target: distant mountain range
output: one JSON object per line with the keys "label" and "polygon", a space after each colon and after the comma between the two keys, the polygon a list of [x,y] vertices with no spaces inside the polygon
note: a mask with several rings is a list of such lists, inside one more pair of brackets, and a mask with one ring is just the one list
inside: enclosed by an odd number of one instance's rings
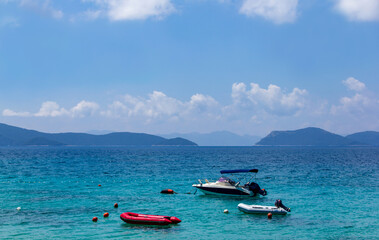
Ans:
{"label": "distant mountain range", "polygon": [[379,132],[362,132],[349,135],[345,137],[326,131],[322,129],[313,127],[290,131],[274,131],[256,143],[256,145],[275,146],[342,146],[365,145],[379,145]]}
{"label": "distant mountain range", "polygon": [[370,131],[355,133],[344,137],[324,130],[319,128],[311,127],[297,130],[287,131],[274,131],[262,139],[259,137],[246,135],[242,136],[226,131],[222,131],[203,134],[199,133],[175,134],[170,134],[158,136],[144,133],[116,132],[98,135],[86,133],[45,133],[12,126],[0,123],[0,146],[26,146],[35,145],[40,146],[44,145],[53,146],[67,145],[96,146],[109,146],[113,145],[126,146],[151,146],[155,145],[166,146],[197,146],[197,144],[204,146],[250,146],[254,145],[261,146],[362,146],[366,145],[379,146],[379,132]]}
{"label": "distant mountain range", "polygon": [[356,133],[346,136],[346,138],[359,142],[371,145],[379,146],[379,132],[371,131],[364,131],[366,132],[362,132]]}
{"label": "distant mountain range", "polygon": [[245,135],[241,136],[227,131],[216,131],[218,132],[204,133],[187,133],[183,134],[179,133],[167,134],[159,135],[166,138],[180,137],[187,139],[196,143],[201,146],[251,146],[261,139],[261,137],[255,136]]}
{"label": "distant mountain range", "polygon": [[52,146],[67,145],[95,145],[100,146],[115,145],[132,146],[130,145],[149,146],[155,145],[168,146],[195,146],[198,144],[183,138],[175,138],[169,139],[158,136],[142,133],[119,132],[100,135],[96,135],[84,133],[45,133],[32,130],[29,130],[0,123],[0,146],[16,146],[39,145],[48,145]]}

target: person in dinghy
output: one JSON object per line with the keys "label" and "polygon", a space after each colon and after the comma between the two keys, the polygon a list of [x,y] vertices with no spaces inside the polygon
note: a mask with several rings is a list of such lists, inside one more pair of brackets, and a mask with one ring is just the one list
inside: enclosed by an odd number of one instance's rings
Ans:
{"label": "person in dinghy", "polygon": [[[200,179],[198,184],[191,185],[206,194],[213,195],[236,196],[250,196],[254,197],[260,195],[264,196],[268,194],[265,189],[261,189],[259,185],[251,180],[256,179],[256,174],[258,173],[258,169],[238,169],[234,170],[220,170],[221,176],[216,182],[210,182],[205,179],[205,184]],[[226,175],[229,174],[237,177],[237,175],[241,175],[238,181],[233,180]],[[249,179],[245,184],[243,181]]]}

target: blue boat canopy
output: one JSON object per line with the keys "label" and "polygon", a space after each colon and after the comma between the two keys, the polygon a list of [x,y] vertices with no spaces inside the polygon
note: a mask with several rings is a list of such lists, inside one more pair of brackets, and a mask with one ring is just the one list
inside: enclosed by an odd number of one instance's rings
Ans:
{"label": "blue boat canopy", "polygon": [[234,170],[221,170],[220,172],[221,174],[232,173],[243,173],[250,172],[257,173],[258,171],[258,169],[238,169]]}

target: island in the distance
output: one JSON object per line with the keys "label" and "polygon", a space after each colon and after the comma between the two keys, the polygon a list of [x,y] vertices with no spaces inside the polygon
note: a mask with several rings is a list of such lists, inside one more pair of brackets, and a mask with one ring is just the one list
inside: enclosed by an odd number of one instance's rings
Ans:
{"label": "island in the distance", "polygon": [[154,135],[143,133],[119,132],[112,133],[101,135],[96,135],[85,133],[45,133],[33,130],[30,130],[0,123],[0,146],[55,146],[66,145],[89,146],[165,146],[197,146],[197,144],[184,138],[177,138],[169,139]]}
{"label": "island in the distance", "polygon": [[379,132],[362,132],[349,135],[344,137],[327,131],[320,128],[312,127],[307,128],[289,131],[273,131],[268,135],[255,144],[257,145],[270,146],[359,146],[370,145],[379,146]]}

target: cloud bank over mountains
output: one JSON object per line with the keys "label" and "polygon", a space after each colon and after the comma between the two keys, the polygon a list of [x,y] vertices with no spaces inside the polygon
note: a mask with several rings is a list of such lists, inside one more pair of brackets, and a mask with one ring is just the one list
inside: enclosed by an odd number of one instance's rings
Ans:
{"label": "cloud bank over mountains", "polygon": [[[282,126],[294,124],[299,127],[307,124],[326,128],[331,127],[329,120],[334,119],[335,127],[339,127],[341,132],[349,129],[355,129],[355,125],[358,121],[360,126],[370,126],[375,129],[379,129],[379,96],[367,90],[364,83],[352,77],[340,82],[354,95],[341,97],[337,103],[330,103],[313,95],[305,89],[294,88],[288,91],[272,83],[267,88],[261,87],[256,83],[245,84],[241,82],[232,84],[229,104],[222,104],[211,96],[197,93],[185,101],[171,97],[159,91],[154,91],[146,97],[135,96],[128,94],[119,97],[110,103],[98,103],[84,100],[72,107],[67,109],[52,101],[43,102],[39,110],[34,113],[27,111],[16,111],[9,109],[2,110],[2,117],[33,118],[57,118],[86,119],[91,118],[101,122],[105,119],[115,122],[119,122],[134,128],[143,129],[148,125],[151,129],[158,125],[160,129],[169,129],[173,131],[182,132],[214,130],[227,130],[237,132],[242,132],[248,127],[254,129],[255,133],[262,134],[265,129],[273,129],[278,122]],[[317,99],[320,104],[315,104],[311,99]]]}
{"label": "cloud bank over mountains", "polygon": [[43,102],[38,112],[34,113],[26,112],[16,112],[12,110],[8,109],[4,109],[2,113],[3,116],[12,117],[56,117],[67,116],[75,118],[78,117],[93,116],[100,106],[97,103],[85,101],[83,100],[75,106],[68,110],[59,106],[55,101],[49,101]]}
{"label": "cloud bank over mountains", "polygon": [[286,93],[278,86],[270,84],[267,89],[261,88],[258,84],[254,83],[250,83],[250,90],[245,88],[247,86],[243,83],[234,83],[232,89],[232,96],[234,105],[239,106],[247,106],[252,109],[269,113],[275,115],[293,115],[304,107],[306,99],[307,91],[303,89],[294,88],[290,93]]}
{"label": "cloud bank over mountains", "polygon": [[[19,7],[29,9],[40,14],[50,16],[56,19],[62,19],[66,18],[73,22],[79,19],[93,20],[101,18],[105,18],[111,21],[123,21],[144,20],[149,18],[162,19],[170,15],[178,12],[177,7],[181,3],[173,0],[83,0],[75,2],[80,5],[79,9],[84,9],[81,11],[73,12],[57,7],[60,1],[50,0],[0,0],[0,4],[17,4]],[[237,12],[250,18],[262,18],[275,24],[279,24],[292,23],[296,21],[299,15],[299,5],[302,2],[298,0],[238,0],[229,5],[235,7]],[[330,9],[334,9],[351,21],[365,22],[370,21],[379,21],[379,1],[375,0],[332,0],[330,3]],[[229,1],[217,1],[221,4],[232,3]],[[185,9],[180,10],[185,12]]]}

